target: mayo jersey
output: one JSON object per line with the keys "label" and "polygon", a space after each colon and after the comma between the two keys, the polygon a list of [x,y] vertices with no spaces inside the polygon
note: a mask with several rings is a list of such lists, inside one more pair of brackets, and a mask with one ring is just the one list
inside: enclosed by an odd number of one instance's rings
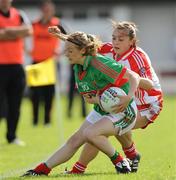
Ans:
{"label": "mayo jersey", "polygon": [[150,104],[157,101],[162,101],[162,93],[161,88],[158,77],[157,76],[151,64],[151,62],[148,56],[142,49],[138,47],[129,49],[127,52],[120,57],[117,57],[115,52],[114,51],[111,43],[107,43],[103,45],[99,51],[99,53],[104,54],[102,55],[108,56],[115,59],[117,62],[123,65],[129,69],[130,69],[138,74],[142,77],[147,78],[153,81],[154,87],[153,89],[147,91],[139,88],[138,89],[135,94],[135,101],[138,107],[138,109],[145,107],[145,105]]}
{"label": "mayo jersey", "polygon": [[[99,55],[93,56],[87,56],[84,62],[83,66],[78,64],[74,65],[74,67],[75,79],[78,90],[81,94],[86,94],[95,95],[98,89],[99,92],[100,90],[100,94],[106,89],[109,87],[114,86],[122,88],[128,95],[129,88],[129,84],[127,80],[128,79],[123,78],[124,75],[126,71],[126,68],[122,65],[114,60],[108,57],[104,56],[97,54]],[[94,107],[95,111],[96,111],[101,114],[108,114],[101,110],[101,109],[98,104],[95,104]]]}

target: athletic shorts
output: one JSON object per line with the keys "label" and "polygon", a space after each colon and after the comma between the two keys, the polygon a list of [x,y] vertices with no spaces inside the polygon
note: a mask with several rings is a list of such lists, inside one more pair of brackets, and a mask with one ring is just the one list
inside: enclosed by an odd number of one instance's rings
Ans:
{"label": "athletic shorts", "polygon": [[127,132],[131,130],[134,126],[136,121],[137,113],[137,108],[135,102],[133,102],[124,110],[126,111],[116,114],[112,114],[102,115],[94,110],[89,113],[89,114],[86,118],[86,120],[92,124],[93,124],[99,121],[103,118],[107,118],[113,122],[114,127],[119,129],[118,134],[119,135],[125,134]]}
{"label": "athletic shorts", "polygon": [[149,105],[145,105],[139,106],[137,107],[139,111],[141,116],[145,116],[148,120],[148,124],[146,126],[142,127],[143,129],[147,127],[150,123],[153,123],[160,113],[162,109],[163,105],[163,101],[162,99],[159,101],[153,102],[153,103]]}

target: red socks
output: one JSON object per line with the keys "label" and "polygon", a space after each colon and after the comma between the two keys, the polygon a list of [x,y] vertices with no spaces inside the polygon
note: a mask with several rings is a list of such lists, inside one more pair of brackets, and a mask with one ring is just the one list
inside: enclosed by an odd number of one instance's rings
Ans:
{"label": "red socks", "polygon": [[48,166],[44,163],[42,163],[38,165],[34,170],[34,171],[38,173],[42,173],[48,175],[50,173],[51,169],[47,167]]}
{"label": "red socks", "polygon": [[[86,166],[85,166],[78,162],[76,162],[73,167],[71,171],[69,172],[72,174],[81,174],[85,172]],[[44,163],[42,163],[38,165],[34,170],[34,171],[38,173],[42,173],[46,175],[48,175],[50,173],[51,169],[47,167],[48,166]]]}
{"label": "red socks", "polygon": [[73,167],[71,171],[69,172],[72,174],[81,174],[85,172],[85,170],[87,167],[78,162],[76,162]]}
{"label": "red socks", "polygon": [[119,162],[123,160],[123,157],[116,151],[115,150],[115,154],[110,158],[113,164],[115,165]]}
{"label": "red socks", "polygon": [[131,146],[127,148],[123,148],[123,150],[127,158],[132,159],[135,157],[136,157],[136,156],[138,153],[136,150],[134,143],[133,142]]}

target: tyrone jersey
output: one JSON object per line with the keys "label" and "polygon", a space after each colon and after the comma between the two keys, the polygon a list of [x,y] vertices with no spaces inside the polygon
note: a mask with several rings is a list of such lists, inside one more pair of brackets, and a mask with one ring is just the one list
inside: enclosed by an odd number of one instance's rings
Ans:
{"label": "tyrone jersey", "polygon": [[102,55],[108,56],[116,60],[116,61],[140,75],[142,77],[147,78],[153,81],[154,85],[154,88],[148,91],[138,88],[135,95],[135,101],[138,107],[138,109],[145,107],[144,105],[152,104],[153,102],[160,101],[161,101],[162,104],[162,93],[161,88],[158,77],[157,76],[153,68],[152,67],[151,62],[148,56],[142,49],[138,47],[129,49],[129,50],[120,57],[117,58],[112,46],[112,43],[107,43],[103,45],[99,51],[99,53],[104,54]]}
{"label": "tyrone jersey", "polygon": [[[108,57],[104,56],[97,54],[99,55],[93,56],[87,56],[85,60],[83,66],[82,66],[78,64],[74,65],[74,69],[75,79],[78,90],[81,94],[88,94],[93,95],[91,94],[96,94],[97,90],[99,90],[100,94],[106,89],[109,87],[114,86],[122,88],[128,95],[129,88],[129,84],[126,79],[123,78],[124,75],[126,71],[126,68],[112,59]],[[101,114],[107,114],[106,112],[102,111],[99,105],[95,104],[94,107],[95,111],[96,111]]]}

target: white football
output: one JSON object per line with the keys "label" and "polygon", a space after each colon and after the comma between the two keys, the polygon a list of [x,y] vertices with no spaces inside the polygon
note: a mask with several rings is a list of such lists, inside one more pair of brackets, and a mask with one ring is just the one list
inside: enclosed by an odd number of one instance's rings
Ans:
{"label": "white football", "polygon": [[104,111],[111,113],[112,113],[112,107],[113,105],[117,105],[120,101],[119,97],[117,96],[123,96],[127,94],[121,89],[117,87],[111,87],[107,89],[102,93],[102,95],[100,97],[100,102],[102,107]]}

